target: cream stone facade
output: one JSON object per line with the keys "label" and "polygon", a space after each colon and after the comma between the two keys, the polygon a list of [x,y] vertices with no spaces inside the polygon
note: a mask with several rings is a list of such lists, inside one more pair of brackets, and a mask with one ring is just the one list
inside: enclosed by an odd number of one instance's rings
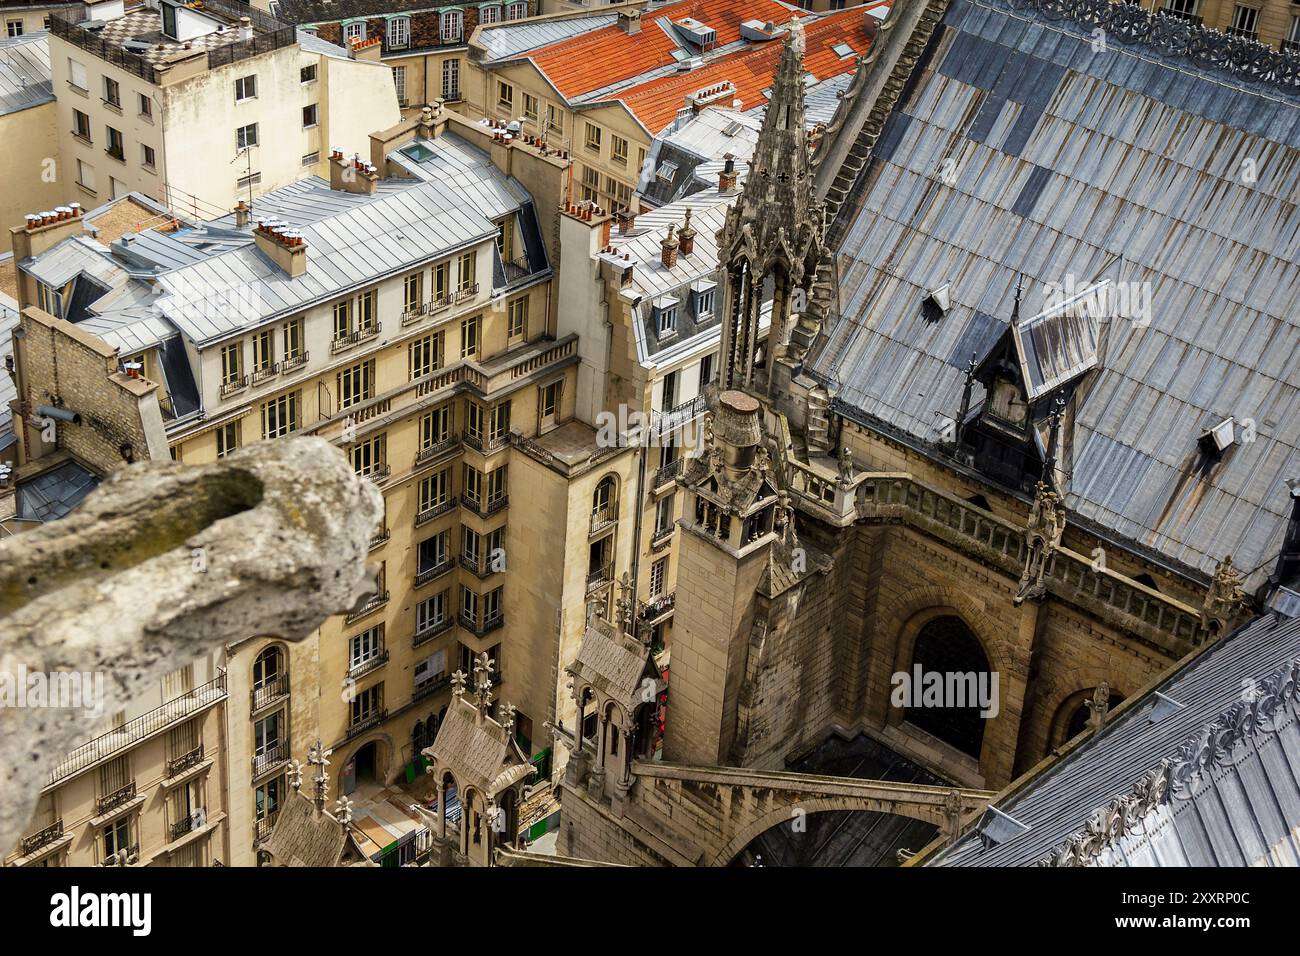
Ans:
{"label": "cream stone facade", "polygon": [[[294,28],[246,7],[209,4],[202,13],[178,7],[178,38],[138,49],[120,46],[136,36],[157,35],[163,26],[160,10],[143,5],[125,9],[111,0],[94,6],[87,15],[105,25],[88,28],[57,14],[49,40],[60,143],[61,180],[90,207],[135,191],[194,215],[209,217],[307,175],[326,173],[330,148],[364,153],[370,131],[394,124],[400,117],[389,72],[377,63],[349,57],[344,50],[297,37]],[[241,25],[241,17],[257,22]]]}

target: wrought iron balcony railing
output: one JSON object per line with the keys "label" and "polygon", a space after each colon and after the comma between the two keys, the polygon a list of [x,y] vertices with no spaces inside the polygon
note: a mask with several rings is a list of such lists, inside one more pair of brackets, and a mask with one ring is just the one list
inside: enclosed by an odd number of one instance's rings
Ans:
{"label": "wrought iron balcony railing", "polygon": [[261,776],[281,763],[289,759],[288,745],[287,741],[279,741],[264,748],[251,757],[253,777]]}
{"label": "wrought iron balcony railing", "polygon": [[201,743],[197,747],[177,757],[168,760],[166,774],[168,778],[174,777],[183,772],[201,763],[204,758],[204,749]]}
{"label": "wrought iron balcony railing", "polygon": [[103,815],[135,799],[136,795],[136,784],[133,780],[114,791],[97,799],[96,804],[97,815]]}
{"label": "wrought iron balcony railing", "polygon": [[21,852],[24,857],[32,854],[61,838],[64,834],[63,822],[61,818],[53,823],[23,838],[21,842]]}
{"label": "wrought iron balcony railing", "polygon": [[382,708],[355,719],[347,728],[346,737],[350,739],[380,724],[387,716],[387,708]]}
{"label": "wrought iron balcony railing", "polygon": [[452,628],[455,622],[454,617],[448,615],[436,622],[430,623],[417,630],[413,638],[413,646],[417,647],[429,641]]}
{"label": "wrought iron balcony railing", "polygon": [[414,579],[414,586],[420,587],[442,576],[452,570],[455,565],[451,558],[445,558],[436,564],[423,570],[417,572]]}
{"label": "wrought iron balcony railing", "polygon": [[354,679],[370,673],[385,665],[388,661],[390,656],[388,648],[384,648],[366,658],[351,665],[347,672],[347,678]]}
{"label": "wrought iron balcony railing", "polygon": [[250,692],[250,706],[253,711],[257,711],[279,701],[288,696],[290,689],[288,674],[279,674],[254,685]]}

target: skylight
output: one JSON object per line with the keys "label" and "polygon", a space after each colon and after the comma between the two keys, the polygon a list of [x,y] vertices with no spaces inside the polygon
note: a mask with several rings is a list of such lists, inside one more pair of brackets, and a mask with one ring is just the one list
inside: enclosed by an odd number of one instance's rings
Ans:
{"label": "skylight", "polygon": [[854,54],[856,51],[847,43],[841,42],[832,47],[833,50],[839,57],[844,58]]}

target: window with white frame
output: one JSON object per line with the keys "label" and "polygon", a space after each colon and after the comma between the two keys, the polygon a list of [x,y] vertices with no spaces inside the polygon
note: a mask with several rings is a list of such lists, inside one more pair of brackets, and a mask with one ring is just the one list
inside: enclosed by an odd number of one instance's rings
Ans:
{"label": "window with white frame", "polygon": [[668,558],[665,557],[658,560],[652,565],[650,577],[650,596],[653,598],[662,596],[665,584]]}
{"label": "window with white frame", "polygon": [[1259,9],[1238,4],[1234,8],[1231,26],[1229,32],[1237,35],[1253,37],[1257,35],[1259,14]]}
{"label": "window with white frame", "polygon": [[237,103],[246,100],[256,98],[257,94],[257,78],[255,74],[251,74],[246,76],[237,78],[235,82],[235,99]]}
{"label": "window with white frame", "polygon": [[403,106],[407,104],[406,81],[406,66],[396,66],[392,68],[392,73],[397,97],[399,104]]}
{"label": "window with white frame", "polygon": [[237,128],[237,149],[242,149],[254,147],[258,146],[258,123],[253,123]]}
{"label": "window with white frame", "polygon": [[387,22],[387,43],[389,48],[396,49],[406,48],[409,44],[410,38],[410,17],[394,17]]}
{"label": "window with white frame", "polygon": [[362,632],[352,637],[349,642],[349,669],[357,668],[373,661],[381,655],[383,648],[383,624],[381,623]]}
{"label": "window with white frame", "polygon": [[509,4],[507,8],[507,19],[511,21],[522,19],[526,17],[528,12],[528,4],[525,2],[515,2]]}
{"label": "window with white frame", "polygon": [[458,10],[449,10],[442,13],[440,34],[443,42],[459,42],[463,35],[463,13]]}
{"label": "window with white frame", "polygon": [[500,5],[481,6],[479,13],[479,20],[480,24],[491,24],[501,22],[502,18],[502,9]]}
{"label": "window with white frame", "polygon": [[444,61],[442,65],[442,96],[444,100],[455,101],[461,99],[460,88],[460,62],[458,58],[451,58]]}
{"label": "window with white frame", "polygon": [[666,300],[655,306],[655,325],[658,336],[663,337],[676,332],[677,304],[675,300]]}
{"label": "window with white frame", "polygon": [[357,41],[364,40],[366,35],[366,25],[364,21],[356,21],[344,25],[344,33],[345,43],[355,40]]}

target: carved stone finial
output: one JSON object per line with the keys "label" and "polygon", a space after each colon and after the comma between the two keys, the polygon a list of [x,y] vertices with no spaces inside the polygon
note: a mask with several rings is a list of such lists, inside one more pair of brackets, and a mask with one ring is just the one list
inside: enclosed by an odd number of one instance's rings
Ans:
{"label": "carved stone finial", "polygon": [[462,670],[458,670],[453,673],[451,680],[451,689],[454,698],[458,699],[464,696],[467,690],[467,674]]}
{"label": "carved stone finial", "polygon": [[486,652],[482,652],[477,656],[474,668],[475,676],[475,703],[480,718],[486,717],[494,699],[491,676],[496,662],[488,656]]}
{"label": "carved stone finial", "polygon": [[326,799],[328,780],[328,774],[326,770],[329,764],[329,757],[333,752],[323,747],[321,741],[318,737],[308,753],[308,763],[316,767],[316,773],[314,779],[314,801],[318,810],[324,811]]}
{"label": "carved stone finial", "polygon": [[1066,522],[1065,509],[1060,497],[1045,481],[1039,481],[1035,487],[1035,500],[1028,520],[1025,537],[1027,547],[1025,564],[1014,603],[1019,604],[1028,599],[1036,599],[1047,593],[1044,579],[1050,560],[1059,546]]}
{"label": "carved stone finial", "polygon": [[1208,588],[1201,610],[1201,625],[1211,638],[1217,637],[1227,630],[1238,611],[1245,603],[1246,595],[1242,585],[1244,580],[1233,564],[1231,556],[1227,556],[1217,566]]}
{"label": "carved stone finial", "polygon": [[507,739],[512,739],[515,734],[516,717],[517,711],[513,704],[505,703],[502,709],[502,725],[507,735]]}
{"label": "carved stone finial", "polygon": [[345,794],[338,799],[335,807],[334,816],[345,826],[351,825],[352,817],[352,812],[353,802]]}
{"label": "carved stone finial", "polygon": [[303,766],[301,762],[296,759],[292,759],[288,765],[287,769],[288,781],[291,787],[295,792],[300,790],[302,785],[303,771]]}

